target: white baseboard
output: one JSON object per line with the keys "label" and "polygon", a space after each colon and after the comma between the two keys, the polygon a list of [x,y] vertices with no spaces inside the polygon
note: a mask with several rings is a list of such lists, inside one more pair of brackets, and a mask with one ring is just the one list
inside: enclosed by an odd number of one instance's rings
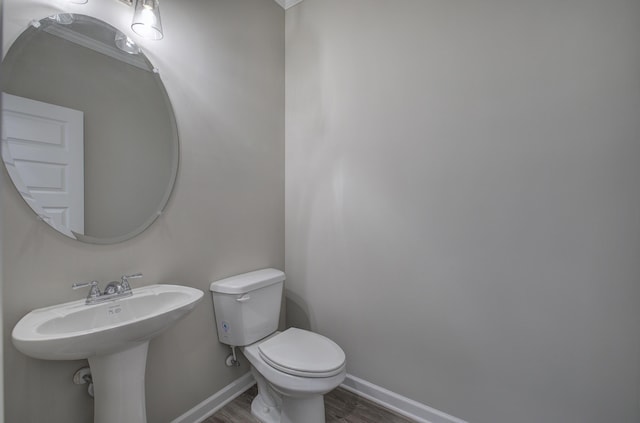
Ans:
{"label": "white baseboard", "polygon": [[347,373],[346,378],[341,387],[408,418],[420,423],[468,423],[462,420],[418,402],[405,397],[359,378]]}
{"label": "white baseboard", "polygon": [[248,372],[242,376],[200,403],[182,415],[173,420],[171,423],[199,423],[212,415],[244,392],[256,383],[250,372]]}
{"label": "white baseboard", "polygon": [[[341,387],[345,389],[419,423],[467,423],[467,422],[393,392],[352,375],[348,373]],[[200,423],[215,413],[255,384],[253,376],[248,372],[222,389],[200,403],[182,415],[175,419],[170,423]]]}

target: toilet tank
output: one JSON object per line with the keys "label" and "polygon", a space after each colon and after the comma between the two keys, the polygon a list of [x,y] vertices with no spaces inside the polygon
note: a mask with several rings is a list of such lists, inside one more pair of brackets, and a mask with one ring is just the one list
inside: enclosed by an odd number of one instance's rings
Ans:
{"label": "toilet tank", "polygon": [[238,275],[210,283],[210,288],[212,295],[216,326],[219,342],[233,346],[244,346],[249,345],[269,335],[277,330],[279,320],[283,286],[286,275],[281,271],[276,269],[264,269]]}

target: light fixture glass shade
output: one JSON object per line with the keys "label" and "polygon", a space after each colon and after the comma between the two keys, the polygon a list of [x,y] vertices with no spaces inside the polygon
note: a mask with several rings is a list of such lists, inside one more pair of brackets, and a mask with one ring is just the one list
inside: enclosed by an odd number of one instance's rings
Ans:
{"label": "light fixture glass shade", "polygon": [[120,50],[129,54],[139,54],[140,50],[136,43],[123,33],[119,31],[116,31],[115,40],[115,44]]}
{"label": "light fixture glass shade", "polygon": [[50,18],[59,24],[66,25],[68,25],[74,22],[75,19],[72,13],[61,13],[60,14],[56,14],[51,16]]}
{"label": "light fixture glass shade", "polygon": [[137,0],[131,27],[135,33],[145,38],[155,40],[159,40],[163,38],[163,33],[161,23],[158,0]]}
{"label": "light fixture glass shade", "polygon": [[69,0],[70,3],[79,4],[86,4],[88,0]]}

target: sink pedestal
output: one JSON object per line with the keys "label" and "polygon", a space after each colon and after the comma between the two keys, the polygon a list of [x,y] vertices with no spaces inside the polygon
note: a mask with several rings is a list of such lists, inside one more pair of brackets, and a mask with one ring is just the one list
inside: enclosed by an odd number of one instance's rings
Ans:
{"label": "sink pedestal", "polygon": [[148,341],[122,351],[104,355],[93,356],[88,359],[91,370],[94,387],[94,423],[112,423],[116,422],[137,423],[146,423],[145,384],[145,375]]}
{"label": "sink pedestal", "polygon": [[145,392],[145,370],[149,340],[156,337],[191,312],[203,296],[203,292],[197,289],[178,285],[152,285],[134,289],[132,295],[95,304],[87,305],[85,300],[78,300],[31,311],[17,323],[12,332],[12,341],[17,349],[30,357],[46,360],[76,360],[88,358],[92,374],[95,400],[94,423],[146,423]]}

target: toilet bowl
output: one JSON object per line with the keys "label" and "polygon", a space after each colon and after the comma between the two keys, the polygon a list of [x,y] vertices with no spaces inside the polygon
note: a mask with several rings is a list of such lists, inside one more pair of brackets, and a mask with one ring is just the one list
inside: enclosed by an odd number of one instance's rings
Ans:
{"label": "toilet bowl", "polygon": [[219,341],[232,347],[240,347],[251,366],[251,371],[258,385],[258,394],[252,403],[252,414],[263,423],[325,423],[324,395],[338,386],[346,377],[346,362],[344,352],[336,343],[322,335],[298,328],[290,328],[282,332],[277,331],[285,273],[275,269],[264,269],[213,282],[210,286]]}
{"label": "toilet bowl", "polygon": [[325,423],[325,417],[323,396],[341,384],[346,376],[345,354],[336,343],[325,337],[315,333],[295,328],[290,328],[283,332],[278,332],[264,339],[243,348],[243,353],[251,365],[252,374],[258,383],[258,396],[252,401],[252,414],[264,423]]}

